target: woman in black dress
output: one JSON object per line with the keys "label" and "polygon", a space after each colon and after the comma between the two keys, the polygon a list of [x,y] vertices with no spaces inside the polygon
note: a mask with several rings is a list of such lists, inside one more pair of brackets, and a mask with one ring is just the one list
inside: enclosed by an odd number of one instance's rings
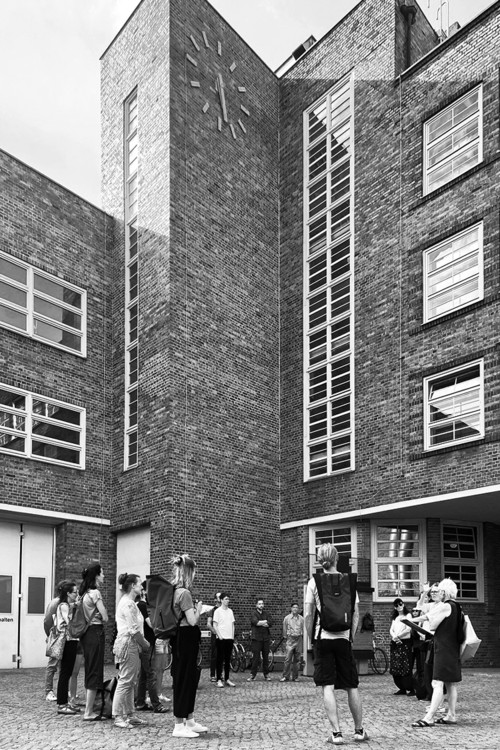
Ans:
{"label": "woman in black dress", "polygon": [[[413,723],[413,727],[425,727],[430,726],[434,723],[443,724],[456,724],[456,708],[458,683],[462,680],[461,672],[459,630],[459,621],[460,611],[455,601],[457,594],[457,585],[450,579],[444,579],[439,584],[439,590],[435,605],[425,614],[414,621],[429,621],[430,628],[434,631],[434,658],[432,680],[433,693],[431,703],[424,718]],[[434,717],[443,699],[444,686],[446,686],[448,702],[448,711],[446,715],[434,722]]]}
{"label": "woman in black dress", "polygon": [[413,645],[411,637],[411,628],[401,621],[409,617],[409,612],[401,598],[395,598],[393,605],[393,611],[391,619],[390,634],[391,638],[390,649],[390,672],[393,678],[395,684],[398,689],[394,694],[397,695],[414,695],[412,675],[412,651]]}

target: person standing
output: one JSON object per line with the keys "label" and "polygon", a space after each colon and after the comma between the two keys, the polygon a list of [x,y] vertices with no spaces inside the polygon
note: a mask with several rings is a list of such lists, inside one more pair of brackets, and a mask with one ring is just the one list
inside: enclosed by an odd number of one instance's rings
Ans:
{"label": "person standing", "polygon": [[84,655],[86,700],[85,711],[83,719],[87,721],[97,721],[101,719],[100,715],[94,712],[94,704],[97,691],[103,687],[105,644],[104,624],[108,621],[108,615],[99,588],[104,580],[104,574],[101,564],[98,562],[91,565],[82,572],[82,582],[79,589],[79,594],[83,601],[83,610],[89,626],[80,639]]}
{"label": "person standing", "polygon": [[[462,678],[460,655],[459,620],[461,611],[455,600],[457,596],[457,586],[450,578],[440,581],[435,604],[429,608],[427,613],[415,618],[415,622],[428,622],[431,629],[434,633],[434,657],[432,677],[432,684],[433,690],[431,703],[423,719],[415,721],[411,727],[429,727],[435,723],[447,725],[456,724],[456,709],[458,685]],[[443,717],[434,722],[434,718],[443,700],[445,685],[447,694],[448,706],[447,714]]]}
{"label": "person standing", "polygon": [[144,637],[150,645],[149,650],[141,649],[139,653],[140,663],[140,670],[137,689],[136,708],[139,711],[145,711],[150,708],[146,703],[146,690],[148,691],[152,709],[156,713],[166,713],[168,709],[164,707],[158,695],[157,682],[157,677],[154,662],[156,638],[150,622],[145,590],[147,582],[143,581],[141,588],[141,595],[137,602],[137,607],[143,618]]}
{"label": "person standing", "polygon": [[[220,594],[221,606],[216,609],[213,616],[213,626],[216,632],[217,644],[217,688],[223,688],[225,684],[230,687],[235,687],[235,683],[229,680],[230,662],[234,638],[235,620],[233,611],[229,607],[229,594],[223,592]],[[224,683],[222,679],[222,671],[224,667]]]}
{"label": "person standing", "polygon": [[[314,643],[314,679],[316,686],[322,687],[325,710],[333,731],[328,741],[334,744],[343,744],[343,737],[340,729],[335,690],[342,689],[347,691],[348,703],[354,722],[354,741],[361,742],[369,739],[362,723],[362,704],[358,689],[359,679],[351,645],[359,620],[359,600],[357,594],[352,605],[352,614],[351,627],[343,631],[331,632],[321,628],[319,617],[315,627],[315,612],[321,613],[321,601],[316,582],[313,576],[307,583],[305,614],[305,625],[308,636]],[[321,576],[343,576],[337,571],[338,551],[332,543],[320,545],[317,555],[318,561],[323,570]]]}
{"label": "person standing", "polygon": [[411,628],[401,621],[404,619],[408,619],[409,613],[401,598],[396,598],[393,603],[393,611],[391,619],[390,634],[391,639],[390,646],[390,672],[393,678],[395,684],[398,689],[394,694],[397,695],[415,695],[412,678],[412,651],[413,645],[411,635]]}
{"label": "person standing", "polygon": [[68,693],[70,680],[73,670],[79,643],[78,639],[73,639],[69,637],[67,630],[71,617],[73,604],[75,603],[77,595],[77,589],[75,581],[65,581],[60,585],[59,592],[59,602],[56,614],[56,624],[58,631],[66,630],[67,635],[60,665],[60,671],[57,689],[57,696],[58,714],[67,715],[75,715],[80,712],[79,708],[68,703]]}
{"label": "person standing", "polygon": [[222,593],[218,592],[214,594],[214,606],[207,616],[207,626],[211,633],[210,672],[210,682],[217,682],[216,671],[217,673],[217,637],[216,632],[213,626],[213,617],[217,607],[220,607],[221,602],[220,598]]}
{"label": "person standing", "polygon": [[[52,702],[57,700],[53,690],[54,676],[61,661],[55,657],[49,657],[48,660],[45,673],[45,700]],[[54,623],[54,618],[56,614],[59,603],[59,595],[57,594],[49,603],[46,609],[44,619],[44,626],[45,634],[47,638]],[[59,591],[62,586],[69,582],[66,580],[61,580],[57,585],[56,590]]]}
{"label": "person standing", "polygon": [[299,613],[299,608],[298,603],[294,602],[291,606],[291,612],[283,619],[283,636],[286,640],[286,648],[283,672],[281,682],[289,681],[291,672],[291,680],[295,682],[298,678],[298,670],[302,655],[304,619]]}
{"label": "person standing", "polygon": [[150,645],[143,635],[143,619],[135,601],[142,591],[141,578],[135,574],[121,573],[118,582],[123,593],[116,610],[117,635],[112,649],[119,668],[118,680],[112,703],[112,714],[115,719],[114,726],[118,728],[131,729],[136,725],[145,723],[142,719],[134,719],[134,691],[137,681],[141,665],[140,654],[142,650],[149,654]]}
{"label": "person standing", "polygon": [[200,733],[208,732],[208,728],[194,720],[194,710],[200,673],[197,661],[201,637],[199,622],[203,606],[202,601],[193,602],[191,590],[196,571],[196,563],[187,553],[172,558],[173,573],[171,581],[175,587],[173,607],[179,622],[176,636],[171,641],[173,660],[172,668],[173,680],[173,708],[175,723],[172,734],[174,737],[191,738],[198,737]]}
{"label": "person standing", "polygon": [[264,680],[270,681],[269,668],[270,632],[272,625],[272,620],[264,609],[264,600],[260,598],[256,600],[256,606],[251,616],[252,659],[251,674],[247,681],[255,681],[259,666],[260,659],[262,654],[262,665]]}

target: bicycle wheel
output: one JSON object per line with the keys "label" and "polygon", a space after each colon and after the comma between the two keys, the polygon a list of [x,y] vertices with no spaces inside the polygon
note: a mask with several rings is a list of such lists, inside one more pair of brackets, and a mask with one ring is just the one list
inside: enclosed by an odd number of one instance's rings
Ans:
{"label": "bicycle wheel", "polygon": [[240,663],[239,652],[237,644],[233,644],[230,660],[230,667],[233,672],[238,672],[240,668]]}
{"label": "bicycle wheel", "polygon": [[389,665],[387,656],[384,650],[377,646],[374,650],[374,654],[370,661],[370,666],[375,673],[380,674],[386,674]]}
{"label": "bicycle wheel", "polygon": [[274,657],[275,653],[273,649],[274,643],[271,646],[269,653],[269,657],[268,661],[269,665],[269,672],[273,672],[275,664],[275,660]]}
{"label": "bicycle wheel", "polygon": [[166,656],[165,667],[165,671],[169,669],[171,669],[170,668],[172,664],[172,652],[170,642],[168,644]]}
{"label": "bicycle wheel", "polygon": [[243,644],[238,644],[238,648],[239,666],[240,671],[244,671],[247,667],[247,653]]}

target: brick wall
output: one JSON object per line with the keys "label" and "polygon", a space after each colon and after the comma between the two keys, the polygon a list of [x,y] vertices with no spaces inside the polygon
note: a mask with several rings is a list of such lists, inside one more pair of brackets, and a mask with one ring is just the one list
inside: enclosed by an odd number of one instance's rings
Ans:
{"label": "brick wall", "polygon": [[[214,591],[229,588],[236,613],[257,595],[277,597],[279,569],[278,530],[278,404],[277,87],[275,77],[211,7],[201,0],[189,3],[146,0],[102,58],[104,205],[118,220],[122,219],[122,102],[137,85],[139,120],[140,323],[139,440],[140,467],[122,474],[123,426],[123,237],[117,234],[115,248],[114,365],[115,425],[113,529],[128,528],[138,523],[151,525],[151,567],[166,573],[170,556],[177,551],[191,551],[198,563],[197,587],[202,598],[211,599]],[[214,89],[217,72],[225,77],[228,112],[235,123],[236,140],[227,125],[217,131],[218,98]],[[190,87],[191,79],[200,80],[200,88]],[[222,42],[222,55],[217,55],[217,41]],[[208,99],[210,106],[206,114],[201,110]],[[206,48],[202,32],[206,33],[210,48]],[[244,120],[245,134],[236,119]],[[250,115],[238,109],[242,102]],[[199,64],[188,62],[187,53]]]}

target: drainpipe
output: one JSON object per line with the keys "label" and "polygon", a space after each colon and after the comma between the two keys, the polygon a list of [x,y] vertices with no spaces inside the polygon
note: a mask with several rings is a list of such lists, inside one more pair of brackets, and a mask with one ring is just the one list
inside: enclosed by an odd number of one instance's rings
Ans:
{"label": "drainpipe", "polygon": [[410,67],[411,63],[411,26],[415,23],[416,13],[417,12],[416,8],[413,4],[405,3],[400,5],[400,9],[406,21],[406,52],[405,69]]}

